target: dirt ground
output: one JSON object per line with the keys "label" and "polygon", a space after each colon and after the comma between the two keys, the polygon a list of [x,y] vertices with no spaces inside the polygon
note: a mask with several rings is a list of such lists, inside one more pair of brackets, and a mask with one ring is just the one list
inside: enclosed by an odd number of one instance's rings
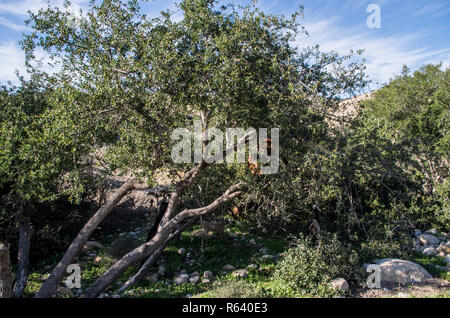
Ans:
{"label": "dirt ground", "polygon": [[396,286],[392,285],[388,286],[384,286],[384,288],[380,289],[376,289],[364,290],[358,293],[356,297],[361,298],[409,298],[414,297],[418,298],[431,297],[450,297],[450,282],[446,280],[442,279],[433,278],[426,281],[422,283],[415,284],[407,286]]}

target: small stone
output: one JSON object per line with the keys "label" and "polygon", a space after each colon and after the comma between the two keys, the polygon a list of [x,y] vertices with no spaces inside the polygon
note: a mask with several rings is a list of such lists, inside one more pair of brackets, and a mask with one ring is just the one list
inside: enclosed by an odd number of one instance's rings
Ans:
{"label": "small stone", "polygon": [[260,253],[265,254],[270,254],[271,251],[267,248],[266,247],[262,247],[259,251]]}
{"label": "small stone", "polygon": [[117,294],[114,295],[113,294],[111,298],[121,298],[121,296]]}
{"label": "small stone", "polygon": [[181,248],[178,250],[178,254],[180,255],[184,255],[186,251],[185,248]]}
{"label": "small stone", "polygon": [[188,294],[187,293],[186,298],[188,298],[192,297],[192,294]]}
{"label": "small stone", "polygon": [[270,260],[275,258],[274,256],[269,254],[266,254],[262,256],[261,259],[262,260]]}
{"label": "small stone", "polygon": [[192,276],[194,277],[190,277],[189,280],[190,283],[194,284],[198,283],[199,279],[199,276]]}
{"label": "small stone", "polygon": [[208,279],[204,278],[203,280],[202,278],[202,283],[205,284],[209,284],[211,282],[210,279]]}
{"label": "small stone", "polygon": [[233,265],[229,264],[227,264],[223,266],[223,270],[228,271],[234,270],[236,269]]}
{"label": "small stone", "polygon": [[426,234],[437,235],[438,233],[439,232],[435,229],[431,229],[425,232]]}
{"label": "small stone", "polygon": [[450,262],[450,254],[447,254],[444,258],[444,262],[448,263],[447,266]]}
{"label": "small stone", "polygon": [[151,283],[156,283],[158,280],[158,275],[156,274],[152,274],[148,276],[147,276],[146,280]]}
{"label": "small stone", "polygon": [[100,249],[104,247],[100,242],[94,241],[87,241],[84,246],[83,248],[84,250],[88,250],[96,248]]}
{"label": "small stone", "polygon": [[407,298],[410,296],[408,294],[400,292],[397,296],[399,298]]}
{"label": "small stone", "polygon": [[437,249],[438,251],[443,253],[445,254],[449,254],[450,252],[450,241],[448,242],[441,242],[438,248]]}
{"label": "small stone", "polygon": [[204,271],[203,276],[203,277],[207,279],[212,278],[213,274],[211,271]]}
{"label": "small stone", "polygon": [[157,274],[161,276],[165,276],[167,271],[166,270],[165,266],[164,265],[160,265],[158,268]]}
{"label": "small stone", "polygon": [[184,274],[180,274],[178,277],[174,278],[176,279],[174,280],[177,285],[180,285],[187,282],[189,280],[189,276],[190,275],[182,273]]}
{"label": "small stone", "polygon": [[256,245],[256,241],[253,239],[252,238],[249,242],[249,244],[254,245]]}
{"label": "small stone", "polygon": [[437,269],[441,271],[447,271],[447,267],[446,266],[434,265],[436,269]]}
{"label": "small stone", "polygon": [[251,264],[247,266],[247,269],[251,270],[255,270],[259,267],[255,264]]}
{"label": "small stone", "polygon": [[349,288],[349,286],[347,282],[344,278],[337,278],[330,282],[330,283],[334,290],[337,291],[347,291]]}
{"label": "small stone", "polygon": [[422,231],[418,229],[416,229],[414,233],[415,237],[417,237],[421,235],[422,233]]}
{"label": "small stone", "polygon": [[182,269],[180,272],[180,273],[185,274],[187,273],[186,269]]}
{"label": "small stone", "polygon": [[232,274],[232,276],[241,278],[245,278],[248,277],[248,271],[244,269],[238,269],[240,270],[235,270]]}
{"label": "small stone", "polygon": [[440,240],[436,237],[430,234],[421,234],[419,237],[419,239],[422,245],[426,246],[427,245],[436,245],[440,243]]}
{"label": "small stone", "polygon": [[425,249],[424,249],[422,253],[425,255],[429,256],[433,256],[439,253],[437,251],[434,247],[430,247]]}
{"label": "small stone", "polygon": [[128,233],[130,234],[128,235],[133,236],[137,236],[137,233],[133,231]]}
{"label": "small stone", "polygon": [[101,262],[102,260],[103,259],[99,256],[98,256],[94,259],[94,263],[97,264]]}

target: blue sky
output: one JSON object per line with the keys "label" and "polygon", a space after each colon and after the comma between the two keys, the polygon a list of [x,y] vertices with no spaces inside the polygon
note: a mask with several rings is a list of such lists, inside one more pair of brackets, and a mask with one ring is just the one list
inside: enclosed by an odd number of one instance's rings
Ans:
{"label": "blue sky", "polygon": [[[351,49],[365,49],[364,57],[367,61],[367,73],[374,82],[373,89],[399,73],[403,64],[415,69],[424,64],[442,62],[445,68],[450,66],[450,0],[300,0],[259,0],[256,5],[264,10],[272,13],[289,15],[301,5],[304,6],[305,18],[301,21],[310,36],[299,36],[295,43],[298,47],[319,44],[322,50],[327,51],[333,50],[345,54]],[[0,0],[0,83],[4,83],[8,80],[15,81],[15,69],[24,74],[24,56],[17,44],[23,33],[29,31],[24,23],[28,10],[36,11],[41,7],[45,7],[48,0]],[[160,10],[168,8],[176,9],[174,1],[156,0],[143,4],[142,9],[151,15],[156,15]],[[370,4],[379,4],[381,16],[381,28],[368,28],[366,21],[370,14],[366,11]],[[87,8],[89,0],[71,0],[75,11]],[[50,0],[53,5],[61,5],[62,0]]]}

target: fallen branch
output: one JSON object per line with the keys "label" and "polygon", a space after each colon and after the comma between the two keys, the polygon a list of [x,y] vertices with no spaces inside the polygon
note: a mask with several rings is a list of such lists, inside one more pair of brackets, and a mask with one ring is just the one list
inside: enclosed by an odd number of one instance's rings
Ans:
{"label": "fallen branch", "polygon": [[35,296],[37,298],[49,298],[53,296],[59,283],[64,276],[68,265],[72,264],[74,260],[81,250],[89,238],[91,234],[120,201],[121,199],[131,191],[135,189],[144,188],[141,182],[137,179],[131,179],[120,187],[107,201],[91,218],[82,229],[69,247],[61,260],[54,269]]}
{"label": "fallen branch", "polygon": [[161,254],[168,244],[175,238],[185,230],[194,224],[197,219],[193,219],[180,226],[175,232],[171,233],[165,243],[154,252],[152,254],[146,261],[137,273],[126,282],[119,290],[119,292],[123,292],[135,284],[145,276],[149,272],[150,268]]}
{"label": "fallen branch", "polygon": [[177,226],[187,220],[209,214],[213,212],[224,203],[228,202],[242,194],[239,190],[244,184],[240,183],[232,186],[220,197],[207,206],[201,208],[185,210],[178,214],[165,224],[160,226],[158,231],[152,240],[143,244],[124,256],[94,282],[85,292],[84,297],[89,298],[95,298],[117,279],[133,264],[147,258],[158,250],[166,241]]}

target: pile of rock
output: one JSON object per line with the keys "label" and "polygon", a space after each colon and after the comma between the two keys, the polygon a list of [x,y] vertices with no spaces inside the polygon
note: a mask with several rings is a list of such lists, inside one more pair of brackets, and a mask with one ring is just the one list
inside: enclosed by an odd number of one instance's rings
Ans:
{"label": "pile of rock", "polygon": [[419,252],[427,256],[438,256],[443,257],[446,262],[450,264],[450,238],[448,234],[444,233],[439,233],[436,229],[432,229],[423,233],[419,230],[415,230],[415,251]]}

